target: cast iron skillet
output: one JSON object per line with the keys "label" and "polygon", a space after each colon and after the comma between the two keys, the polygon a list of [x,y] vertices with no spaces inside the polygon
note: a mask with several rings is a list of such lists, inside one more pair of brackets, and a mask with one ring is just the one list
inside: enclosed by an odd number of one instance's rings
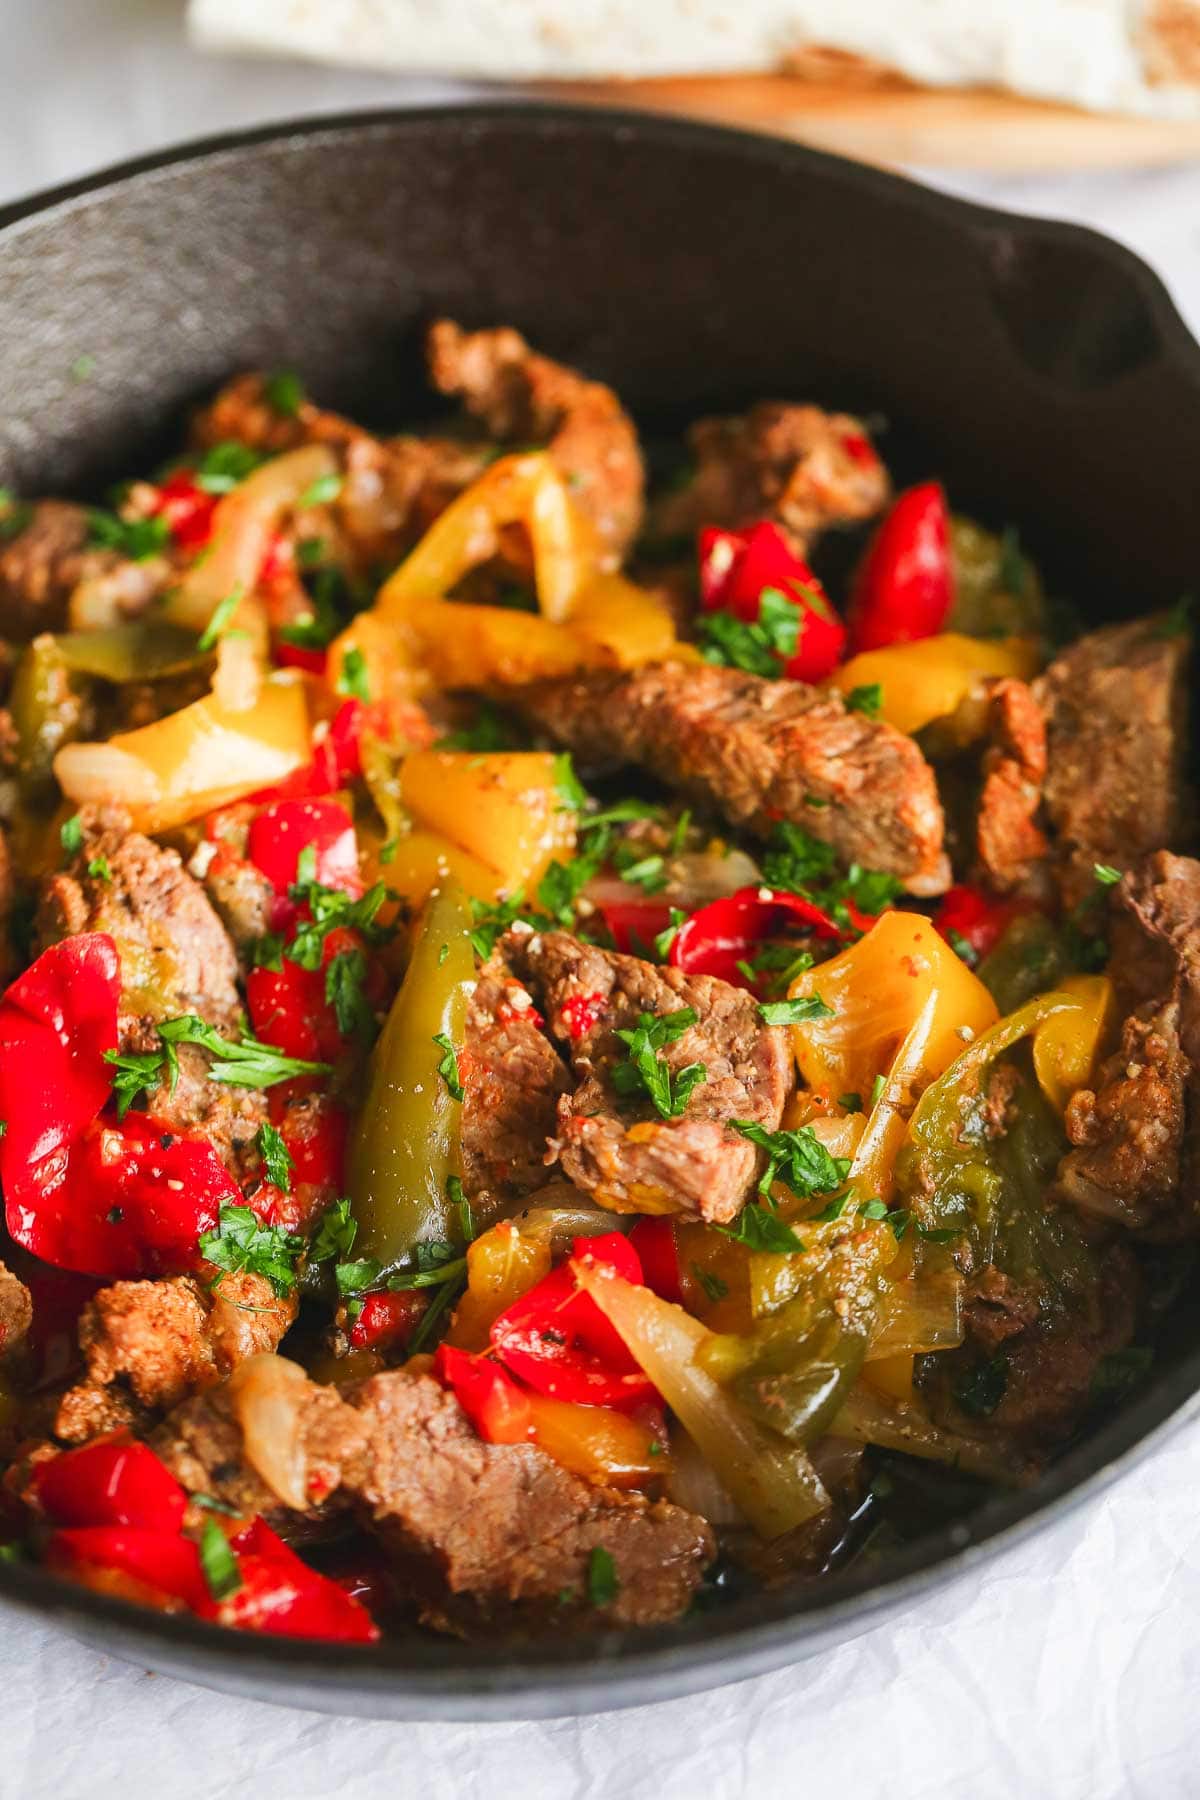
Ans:
{"label": "cast iron skillet", "polygon": [[[393,428],[430,408],[420,375],[419,325],[438,310],[474,325],[512,321],[547,351],[610,381],[652,426],[673,427],[705,410],[765,396],[812,397],[888,418],[887,458],[902,480],[934,471],[950,479],[956,501],[998,522],[1014,518],[1050,575],[1097,619],[1173,602],[1195,576],[1197,531],[1185,491],[1200,463],[1200,354],[1156,278],[1131,254],[1092,232],[971,207],[883,174],[773,140],[622,113],[492,105],[319,121],[211,141],[116,170],[0,212],[0,482],[25,493],[88,491],[170,446],[186,406],[240,367],[293,365],[324,401]],[[884,1573],[853,1569],[812,1591],[780,1589],[657,1631],[503,1652],[414,1635],[373,1650],[261,1639],[136,1610],[16,1567],[0,1566],[0,1596],[59,1622],[91,1644],[161,1671],[283,1703],[380,1717],[507,1718],[573,1714],[661,1699],[762,1672],[843,1639],[1094,1492],[1181,1417],[1200,1389],[1200,1325],[1181,1315],[1149,1388],[1038,1482],[897,1554]]]}

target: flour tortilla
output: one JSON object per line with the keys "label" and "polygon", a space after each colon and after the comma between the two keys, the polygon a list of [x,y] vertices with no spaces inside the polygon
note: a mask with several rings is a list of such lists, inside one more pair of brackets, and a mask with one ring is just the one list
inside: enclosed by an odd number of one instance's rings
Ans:
{"label": "flour tortilla", "polygon": [[934,87],[998,86],[1032,97],[1095,109],[1185,116],[1200,113],[1200,0],[191,0],[190,20],[195,39],[205,48],[280,53],[383,69],[516,81],[760,72],[781,69],[813,48],[844,53]]}

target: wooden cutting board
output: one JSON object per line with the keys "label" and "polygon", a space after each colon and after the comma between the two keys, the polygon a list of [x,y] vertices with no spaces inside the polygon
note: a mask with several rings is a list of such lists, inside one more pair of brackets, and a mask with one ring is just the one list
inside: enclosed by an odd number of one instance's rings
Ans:
{"label": "wooden cutting board", "polygon": [[996,90],[934,90],[915,87],[896,78],[835,80],[781,74],[542,84],[540,93],[578,101],[662,111],[773,133],[876,164],[987,169],[1011,172],[1038,172],[1055,169],[1151,166],[1200,158],[1200,119],[1173,121],[1097,113],[1027,100]]}

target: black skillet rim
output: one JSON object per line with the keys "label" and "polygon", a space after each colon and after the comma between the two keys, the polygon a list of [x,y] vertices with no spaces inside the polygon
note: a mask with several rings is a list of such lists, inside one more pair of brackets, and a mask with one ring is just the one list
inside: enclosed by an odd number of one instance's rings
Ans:
{"label": "black skillet rim", "polygon": [[[1180,1426],[1200,1394],[1200,1348],[1157,1379],[1119,1414],[1062,1457],[1030,1490],[991,1501],[964,1522],[943,1527],[896,1555],[884,1580],[853,1568],[798,1596],[789,1592],[757,1596],[750,1619],[746,1602],[706,1616],[701,1637],[687,1623],[647,1631],[608,1634],[589,1644],[495,1650],[439,1640],[402,1640],[375,1647],[340,1646],[332,1658],[326,1646],[224,1631],[190,1618],[158,1614],[54,1580],[37,1569],[0,1563],[0,1599],[60,1624],[92,1646],[225,1692],[326,1711],[392,1719],[508,1720],[596,1713],[663,1700],[764,1674],[845,1639],[1068,1514],[1108,1486]],[[5,246],[31,221],[169,170],[299,140],[397,134],[438,125],[462,131],[496,122],[542,132],[585,130],[599,136],[638,134],[644,142],[722,146],[732,155],[828,176],[952,219],[962,231],[1003,228],[1020,237],[1084,243],[1134,282],[1155,319],[1165,360],[1200,408],[1200,350],[1160,279],[1133,251],[1089,227],[1014,214],[960,199],[902,177],[796,144],[719,126],[623,109],[531,102],[514,97],[323,115],[209,136],[130,160],[0,208],[0,280]]]}

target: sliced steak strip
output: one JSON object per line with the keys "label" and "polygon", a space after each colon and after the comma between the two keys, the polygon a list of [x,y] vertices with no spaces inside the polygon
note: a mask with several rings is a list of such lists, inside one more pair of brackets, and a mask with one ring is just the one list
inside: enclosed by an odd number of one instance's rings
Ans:
{"label": "sliced steak strip", "polygon": [[431,326],[427,348],[431,382],[441,393],[461,397],[470,413],[483,420],[491,436],[501,441],[545,443],[552,458],[566,478],[581,509],[590,516],[615,567],[640,530],[643,506],[644,470],[635,426],[611,389],[533,351],[518,331],[505,327],[468,333],[447,319]]}
{"label": "sliced steak strip", "polygon": [[[120,955],[123,987],[119,1025],[121,1051],[144,1052],[161,1048],[156,1025],[161,1019],[193,1012],[225,1033],[234,1031],[242,1009],[237,986],[238,965],[232,942],[200,884],[186,871],[177,853],[130,829],[124,813],[86,808],[82,811],[83,847],[65,871],[49,877],[42,889],[36,924],[42,945],[83,932],[110,932]],[[173,1088],[167,1078],[147,1097],[147,1111],[169,1128],[182,1132],[203,1130],[240,1181],[247,1152],[267,1110],[263,1093],[210,1082],[208,1053],[186,1044],[178,1050],[179,1076]]]}
{"label": "sliced steak strip", "polygon": [[1045,816],[1052,831],[1065,903],[1074,906],[1092,890],[1096,863],[1125,867],[1144,853],[1180,847],[1188,826],[1184,763],[1187,747],[1187,682],[1191,643],[1188,633],[1169,633],[1161,621],[1143,620],[1104,627],[1079,639],[1055,659],[1034,685],[1034,696],[1045,714],[1047,763],[1044,791]]}
{"label": "sliced steak strip", "polygon": [[513,1203],[546,1184],[551,1175],[547,1165],[548,1148],[556,1133],[558,1101],[572,1085],[567,1067],[541,1029],[541,1020],[527,991],[498,955],[482,968],[470,1004],[464,1048],[458,1062],[464,1090],[461,1136],[464,1187],[479,1222],[487,1223]]}
{"label": "sliced steak strip", "polygon": [[884,507],[890,495],[889,475],[871,445],[864,422],[850,415],[826,413],[816,406],[765,401],[740,416],[703,419],[692,427],[688,440],[698,468],[686,487],[663,498],[654,509],[653,536],[664,539],[690,535],[705,524],[739,528],[768,517],[783,526],[801,551],[827,526],[870,518]]}
{"label": "sliced steak strip", "polygon": [[591,766],[639,765],[735,825],[766,837],[778,821],[791,821],[833,847],[843,862],[894,874],[913,894],[930,895],[944,891],[951,877],[943,846],[944,822],[933,773],[913,740],[887,724],[846,710],[841,696],[791,681],[774,682],[726,668],[679,663],[646,666],[631,672],[599,672],[536,685],[516,697],[524,715]]}
{"label": "sliced steak strip", "polygon": [[[347,1397],[367,1422],[369,1447],[352,1483],[364,1519],[408,1569],[428,1623],[456,1631],[561,1621],[565,1625],[628,1626],[667,1622],[685,1612],[716,1549],[706,1522],[675,1506],[589,1485],[531,1446],[498,1446],[481,1443],[455,1399],[429,1377],[398,1370],[373,1377]],[[605,1550],[612,1558],[618,1588],[612,1604],[598,1610],[589,1603],[588,1568],[594,1550]]]}
{"label": "sliced steak strip", "polygon": [[62,1397],[55,1424],[56,1436],[77,1443],[117,1426],[138,1422],[223,1379],[239,1363],[258,1352],[275,1348],[296,1316],[295,1298],[279,1299],[263,1276],[228,1273],[214,1292],[188,1276],[156,1281],[124,1281],[101,1290],[82,1310],[78,1337],[86,1368],[86,1377]]}
{"label": "sliced steak strip", "polygon": [[93,600],[87,617],[70,621],[78,627],[110,623],[140,612],[169,577],[171,564],[162,556],[136,561],[90,541],[88,509],[70,502],[43,499],[30,505],[23,527],[6,540],[0,533],[0,636],[20,640],[66,628],[72,594],[86,581]]}
{"label": "sliced steak strip", "polygon": [[993,683],[988,698],[988,723],[991,746],[985,754],[977,824],[977,853],[981,871],[996,892],[1007,893],[1029,888],[1036,882],[1049,847],[1037,820],[1047,768],[1045,719],[1028,685],[1016,679],[1004,679]]}
{"label": "sliced steak strip", "polygon": [[[790,1051],[783,1028],[763,1026],[754,996],[714,978],[691,975],[585,945],[561,931],[538,935],[515,928],[502,941],[502,952],[537,997],[551,1032],[570,1056],[578,1086],[559,1100],[557,1150],[565,1176],[615,1212],[682,1212],[725,1224],[737,1216],[759,1173],[760,1153],[728,1123],[734,1119],[752,1121],[771,1131],[778,1128],[793,1079]],[[614,1065],[627,1063],[627,1050],[616,1031],[636,1028],[642,1013],[661,1017],[692,1007],[698,1020],[659,1053],[672,1075],[697,1062],[707,1075],[693,1090],[680,1117],[661,1118],[648,1096],[619,1094],[613,1082]]]}
{"label": "sliced steak strip", "polygon": [[[224,1388],[204,1393],[179,1406],[150,1439],[154,1448],[185,1486],[250,1512],[262,1512],[290,1536],[307,1536],[350,1506],[391,1551],[425,1622],[457,1632],[540,1623],[626,1625],[664,1622],[684,1612],[716,1547],[706,1522],[678,1508],[587,1484],[531,1445],[490,1445],[480,1440],[454,1398],[428,1375],[401,1369],[373,1377],[341,1398],[336,1390],[307,1382],[294,1424],[312,1509],[289,1512],[246,1464],[235,1401]],[[614,1603],[600,1612],[588,1604],[588,1566],[597,1547],[611,1554],[619,1585]]]}
{"label": "sliced steak strip", "polygon": [[0,1261],[0,1360],[6,1357],[21,1344],[31,1325],[33,1314],[32,1298],[26,1285]]}
{"label": "sliced steak strip", "polygon": [[64,872],[49,877],[42,892],[36,923],[42,945],[83,932],[108,931],[116,942],[122,964],[123,1010],[132,1015],[170,1016],[193,1011],[220,1027],[233,1021],[240,1011],[237,959],[230,938],[199,883],[187,873],[178,854],[133,831],[122,813],[85,808],[81,815],[83,846]]}
{"label": "sliced steak strip", "polygon": [[1094,1089],[1078,1091],[1068,1106],[1066,1124],[1074,1149],[1063,1159],[1058,1176],[1059,1197],[1091,1216],[1112,1221],[1154,1240],[1172,1241],[1200,1234],[1200,863],[1160,851],[1124,877],[1115,894],[1109,970],[1125,1016],[1117,1049],[1100,1067]]}
{"label": "sliced steak strip", "polygon": [[303,400],[294,412],[282,414],[270,403],[268,377],[249,372],[231,381],[193,420],[193,438],[201,448],[232,440],[268,456],[313,443],[323,444],[337,456],[343,479],[341,492],[328,508],[305,511],[306,528],[327,539],[333,560],[370,579],[397,561],[459,492],[477,478],[494,453],[490,446],[446,438],[399,437],[383,441],[341,416]]}

